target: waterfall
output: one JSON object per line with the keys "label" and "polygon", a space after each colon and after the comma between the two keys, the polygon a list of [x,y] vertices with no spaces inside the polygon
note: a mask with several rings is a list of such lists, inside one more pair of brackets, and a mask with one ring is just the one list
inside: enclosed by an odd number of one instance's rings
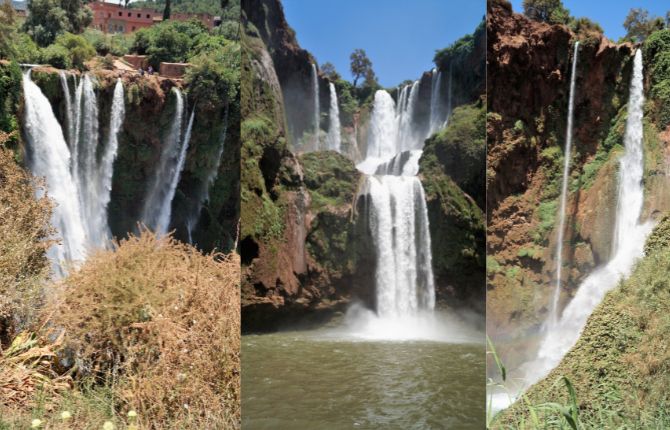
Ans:
{"label": "waterfall", "polygon": [[320,115],[319,92],[319,87],[317,70],[316,65],[312,62],[312,70],[311,74],[312,78],[313,95],[314,111],[314,120],[313,127],[315,142],[314,147],[315,151],[320,149],[319,131],[320,131]]}
{"label": "waterfall", "polygon": [[440,96],[440,92],[442,76],[441,72],[435,67],[432,72],[431,87],[430,113],[429,136],[438,131],[444,122],[442,119],[443,114],[442,109],[442,105]]}
{"label": "waterfall", "polygon": [[371,207],[369,218],[377,255],[376,282],[377,314],[383,318],[394,318],[414,315],[420,310],[433,310],[435,302],[427,211],[423,189],[418,178],[414,176],[384,176],[367,176],[366,192],[370,197]]}
{"label": "waterfall", "polygon": [[452,69],[450,65],[449,70],[447,96],[446,118],[443,125],[442,126],[443,128],[447,126],[452,113]]}
{"label": "waterfall", "polygon": [[22,76],[25,106],[25,131],[28,147],[28,164],[31,171],[35,176],[44,177],[46,182],[47,194],[55,203],[51,219],[51,223],[56,230],[62,241],[51,246],[48,253],[55,274],[61,276],[65,274],[64,261],[81,261],[85,258],[86,240],[79,203],[78,194],[70,169],[72,161],[70,151],[66,143],[61,126],[55,116],[49,101],[39,88],[32,80],[29,71]]}
{"label": "waterfall", "polygon": [[423,187],[417,175],[423,139],[419,140],[415,131],[414,116],[418,99],[419,81],[398,89],[397,105],[388,92],[381,90],[376,91],[370,122],[366,159],[356,167],[367,175],[362,193],[367,203],[366,217],[373,239],[376,260],[375,283],[377,317],[369,327],[386,338],[395,336],[392,332],[398,329],[411,337],[418,336],[427,326],[415,324],[415,318],[432,315],[435,304],[435,294],[428,215]]}
{"label": "waterfall", "polygon": [[328,149],[334,151],[341,152],[341,144],[340,125],[338,101],[335,85],[331,82],[329,83],[330,97],[329,122],[329,128],[327,137]]}
{"label": "waterfall", "polygon": [[208,201],[210,196],[209,191],[217,176],[225,146],[225,142],[227,134],[228,124],[228,107],[226,107],[224,118],[223,129],[218,150],[213,164],[207,173],[205,182],[200,187],[196,195],[195,204],[186,222],[187,233],[189,239],[189,243],[193,243],[192,238],[192,232],[197,227],[202,207],[206,201]]}
{"label": "waterfall", "polygon": [[563,262],[562,260],[567,198],[572,141],[573,129],[574,101],[579,42],[577,41],[574,47],[573,59],[571,73],[567,125],[565,144],[562,182],[560,202],[558,231],[558,235],[556,247],[556,272],[555,287],[550,310],[549,320],[549,324],[556,325],[558,318],[558,310],[561,288],[561,280]]}
{"label": "waterfall", "polygon": [[564,355],[576,342],[593,309],[600,303],[607,292],[616,286],[621,279],[629,275],[635,263],[643,254],[644,243],[653,226],[652,222],[641,222],[640,217],[642,210],[644,195],[642,180],[644,171],[643,152],[643,74],[642,51],[638,49],[635,56],[628,106],[628,114],[624,138],[625,152],[621,158],[618,176],[619,191],[618,195],[614,241],[614,254],[607,264],[593,271],[580,285],[573,299],[566,307],[556,325],[548,330],[541,344],[536,360],[524,366],[529,384],[538,380],[556,366]]}
{"label": "waterfall", "polygon": [[166,234],[169,220],[171,214],[171,199],[170,195],[172,179],[178,175],[177,166],[179,161],[183,119],[184,103],[180,89],[174,88],[173,92],[175,96],[175,112],[169,132],[162,144],[162,150],[159,162],[145,200],[142,217],[142,221],[146,226],[159,234]]}
{"label": "waterfall", "polygon": [[411,86],[409,92],[409,96],[404,90],[404,96],[398,110],[398,122],[396,142],[396,152],[406,150],[417,149],[421,147],[423,143],[423,139],[416,135],[414,128],[414,115],[418,101],[418,97],[420,88],[420,81],[416,80]]}
{"label": "waterfall", "polygon": [[98,213],[100,217],[100,234],[104,234],[106,238],[111,238],[111,233],[109,229],[107,208],[111,198],[112,183],[114,162],[116,160],[118,149],[118,134],[121,129],[125,116],[125,110],[124,87],[120,77],[116,82],[114,91],[110,118],[109,133],[105,147],[103,151],[98,170],[100,179],[97,181],[98,189]]}
{"label": "waterfall", "polygon": [[65,96],[66,108],[67,134],[67,140],[70,141],[74,138],[76,128],[75,123],[76,119],[76,115],[68,83],[68,75],[62,70],[59,74],[62,90]]}

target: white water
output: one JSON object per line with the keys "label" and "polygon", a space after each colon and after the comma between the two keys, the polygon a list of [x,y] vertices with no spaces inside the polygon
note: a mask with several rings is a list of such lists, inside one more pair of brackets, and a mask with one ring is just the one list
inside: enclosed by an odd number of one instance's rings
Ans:
{"label": "white water", "polygon": [[55,274],[61,276],[65,274],[64,262],[75,262],[84,260],[86,255],[86,237],[79,204],[78,193],[70,169],[71,155],[60,125],[55,116],[49,101],[30,77],[30,72],[25,72],[22,80],[25,104],[25,131],[29,152],[29,168],[34,175],[45,178],[47,194],[55,203],[51,219],[52,224],[62,241],[49,249],[48,254]]}
{"label": "white water", "polygon": [[557,324],[547,332],[541,344],[536,360],[525,365],[526,379],[529,385],[543,377],[558,364],[567,351],[576,343],[588,318],[607,292],[616,286],[619,281],[629,275],[635,263],[643,254],[644,243],[653,226],[653,222],[641,222],[640,217],[642,210],[644,196],[642,180],[643,176],[643,70],[641,49],[635,53],[633,74],[628,105],[628,114],[624,139],[625,152],[621,159],[618,177],[619,186],[614,243],[614,254],[610,261],[590,274],[581,284],[572,300],[565,309]]}
{"label": "white water", "polygon": [[319,87],[317,69],[315,64],[312,64],[312,70],[311,75],[312,79],[313,101],[314,108],[313,129],[315,142],[314,146],[316,150],[320,150],[320,141],[319,137],[320,131],[320,112],[319,91]]}
{"label": "white water", "polygon": [[335,85],[331,82],[329,84],[330,98],[329,121],[329,128],[327,137],[328,149],[334,151],[341,152],[341,142],[340,125],[338,101]]}
{"label": "white water", "polygon": [[111,238],[111,232],[109,229],[107,208],[111,198],[112,183],[114,167],[114,163],[116,159],[118,150],[118,134],[122,127],[125,116],[125,108],[124,87],[121,79],[119,77],[115,86],[113,97],[108,137],[100,162],[98,170],[100,179],[97,183],[98,187],[98,212],[102,218],[99,225],[104,229],[104,234],[107,239]]}
{"label": "white water", "polygon": [[432,72],[431,87],[430,114],[429,135],[431,135],[440,129],[444,123],[443,114],[444,116],[442,102],[440,95],[440,91],[442,83],[442,73],[435,67]]}
{"label": "white water", "polygon": [[164,235],[167,231],[171,215],[171,205],[174,194],[172,187],[173,179],[181,173],[177,168],[180,160],[180,147],[182,130],[184,103],[180,89],[175,88],[175,113],[170,130],[163,144],[159,164],[145,200],[142,221],[147,227],[160,235]]}
{"label": "white water", "polygon": [[556,247],[556,270],[555,289],[552,299],[548,323],[554,327],[558,321],[558,308],[561,289],[563,258],[563,247],[565,224],[567,197],[573,130],[574,102],[579,42],[575,42],[571,74],[567,125],[564,154],[564,161],[562,182],[559,214],[558,235]]}

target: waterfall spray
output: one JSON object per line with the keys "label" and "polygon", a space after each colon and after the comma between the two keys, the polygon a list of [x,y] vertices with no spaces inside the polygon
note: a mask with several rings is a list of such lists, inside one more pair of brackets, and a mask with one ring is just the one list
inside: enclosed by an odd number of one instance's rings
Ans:
{"label": "waterfall spray", "polygon": [[576,72],[577,68],[579,43],[577,40],[574,47],[573,59],[571,73],[569,99],[567,125],[565,144],[563,173],[560,202],[558,231],[558,235],[556,247],[556,274],[554,294],[553,294],[549,318],[549,324],[554,325],[558,322],[558,307],[561,289],[562,261],[566,211],[568,186],[571,156],[571,152],[573,131],[574,101],[576,82]]}

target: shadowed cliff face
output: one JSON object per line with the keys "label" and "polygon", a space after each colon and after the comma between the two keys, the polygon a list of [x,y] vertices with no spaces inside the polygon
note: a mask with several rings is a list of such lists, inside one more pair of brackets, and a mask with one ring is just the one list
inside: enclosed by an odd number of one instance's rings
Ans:
{"label": "shadowed cliff face", "polygon": [[[124,85],[125,105],[125,117],[118,136],[119,146],[114,168],[109,215],[109,223],[113,235],[120,238],[131,232],[136,232],[148,186],[153,177],[162,149],[162,141],[173,120],[174,104],[172,88],[177,87],[186,95],[188,114],[193,108],[193,101],[188,99],[188,88],[183,81],[107,70],[96,70],[90,73],[94,77],[99,111],[99,143],[104,144],[109,132],[109,119],[116,80],[121,77]],[[198,224],[192,234],[195,243],[204,251],[233,249],[236,237],[239,214],[239,103],[231,99],[226,105],[196,105],[195,119],[185,165],[173,202],[171,229],[176,229],[175,236],[184,241],[188,240],[185,224],[207,181],[208,170],[212,168],[225,135],[224,149],[215,179],[209,189],[209,200],[204,203],[198,217]],[[66,124],[65,98],[57,69],[50,68],[35,68],[32,73],[33,78],[50,101],[60,124]],[[228,109],[228,121],[224,112]]]}
{"label": "shadowed cliff face", "polygon": [[[512,368],[523,358],[514,351],[534,351],[533,335],[547,316],[549,298],[554,287],[556,235],[568,105],[570,72],[574,42],[580,41],[577,67],[572,158],[571,162],[566,219],[564,263],[568,265],[563,274],[564,291],[561,297],[561,307],[567,302],[580,282],[594,267],[607,261],[610,255],[616,205],[618,158],[622,150],[633,53],[636,48],[629,44],[615,45],[598,33],[573,33],[565,26],[534,22],[519,14],[513,14],[508,2],[497,0],[488,3],[487,27],[488,39],[488,87],[506,90],[489,92],[487,122],[487,213],[488,217],[487,256],[488,301],[487,322],[490,333],[507,365]],[[645,175],[652,175],[659,169],[655,159],[666,159],[655,126],[645,119]],[[646,217],[664,208],[663,199],[652,185],[647,185]],[[516,333],[513,338],[505,334]]]}

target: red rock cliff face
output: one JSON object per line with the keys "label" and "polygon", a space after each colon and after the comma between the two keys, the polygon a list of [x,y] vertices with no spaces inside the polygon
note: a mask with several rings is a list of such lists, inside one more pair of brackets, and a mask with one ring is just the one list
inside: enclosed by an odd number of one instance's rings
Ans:
{"label": "red rock cliff face", "polygon": [[[573,33],[565,26],[535,22],[512,12],[510,4],[503,0],[488,1],[487,27],[488,45],[487,84],[488,88],[487,151],[487,276],[488,280],[487,323],[492,335],[503,343],[502,350],[513,365],[515,342],[508,337],[503,341],[503,334],[516,333],[519,338],[527,337],[527,330],[535,330],[545,318],[554,269],[555,223],[560,186],[562,161],[569,93],[569,82],[574,43],[580,40],[574,118],[574,154],[567,214],[566,243],[572,244],[564,257],[570,266],[566,278],[568,289],[573,288],[593,266],[607,259],[614,216],[611,197],[615,191],[616,164],[611,157],[598,165],[594,160],[614,124],[617,113],[627,99],[633,47],[627,44],[617,46],[598,33]],[[593,170],[588,187],[582,185],[586,165]]]}

